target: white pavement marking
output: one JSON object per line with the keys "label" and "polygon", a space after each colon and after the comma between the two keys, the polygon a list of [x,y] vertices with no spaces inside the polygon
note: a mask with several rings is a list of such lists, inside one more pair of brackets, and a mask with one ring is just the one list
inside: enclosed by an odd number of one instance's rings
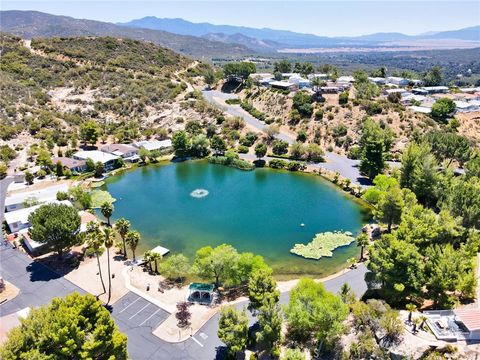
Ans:
{"label": "white pavement marking", "polygon": [[141,326],[150,319],[158,312],[162,309],[157,309],[156,311],[141,323],[138,325]]}
{"label": "white pavement marking", "polygon": [[200,335],[199,336],[204,340],[206,340],[208,337],[208,335],[202,332],[198,334]]}
{"label": "white pavement marking", "polygon": [[118,313],[121,313],[131,306],[132,305],[139,300],[140,300],[140,297],[138,297],[138,298],[128,305],[122,310]]}
{"label": "white pavement marking", "polygon": [[139,310],[128,319],[130,320],[137,315],[147,307],[149,306],[149,303],[147,303],[144,307]]}
{"label": "white pavement marking", "polygon": [[197,339],[192,336],[191,337],[199,346],[204,347],[204,345],[197,340]]}

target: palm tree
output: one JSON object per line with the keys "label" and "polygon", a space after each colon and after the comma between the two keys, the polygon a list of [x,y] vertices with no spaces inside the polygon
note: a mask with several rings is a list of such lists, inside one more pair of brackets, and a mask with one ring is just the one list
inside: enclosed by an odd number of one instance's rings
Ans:
{"label": "palm tree", "polygon": [[419,318],[421,321],[419,328],[422,329],[424,328],[425,323],[428,319],[425,315],[421,315]]}
{"label": "palm tree", "polygon": [[147,266],[149,271],[150,271],[151,273],[152,269],[151,263],[153,259],[152,260],[152,255],[153,253],[149,250],[148,250],[144,253],[143,257],[143,261],[146,266]]}
{"label": "palm tree", "polygon": [[130,230],[126,235],[126,241],[131,250],[133,254],[133,259],[134,263],[136,259],[135,256],[135,251],[137,247],[140,240],[140,234],[137,232],[139,231]]}
{"label": "palm tree", "polygon": [[111,296],[111,280],[110,259],[110,255],[109,251],[111,247],[112,247],[114,242],[114,238],[112,230],[109,228],[105,228],[103,232],[104,240],[104,246],[106,247],[107,251],[107,258],[108,280],[108,296],[107,305],[109,304]]}
{"label": "palm tree", "polygon": [[107,223],[109,227],[111,226],[110,223],[110,217],[111,217],[114,210],[114,208],[113,204],[107,201],[102,204],[100,209],[103,216],[107,219]]}
{"label": "palm tree", "polygon": [[357,240],[357,246],[360,246],[361,248],[360,261],[363,261],[364,257],[364,253],[365,245],[366,247],[369,243],[369,238],[367,234],[368,233],[363,232],[361,232],[360,236],[359,234],[356,240]]}
{"label": "palm tree", "polygon": [[115,227],[122,239],[123,247],[123,253],[125,259],[127,257],[126,242],[125,238],[130,228],[130,222],[124,218],[120,218],[115,224]]}
{"label": "palm tree", "polygon": [[155,273],[158,273],[158,261],[161,261],[163,257],[162,256],[161,254],[156,252],[152,252],[151,257],[152,261],[154,261],[155,265]]}
{"label": "palm tree", "polygon": [[413,317],[413,327],[412,332],[415,333],[417,332],[417,327],[422,321],[419,317],[415,317],[414,319]]}
{"label": "palm tree", "polygon": [[406,305],[406,310],[409,311],[408,320],[409,323],[413,322],[412,321],[412,313],[416,311],[417,307],[415,304],[411,303],[410,303]]}
{"label": "palm tree", "polygon": [[100,250],[102,246],[102,241],[99,228],[98,223],[92,221],[87,224],[86,239],[88,247],[91,247],[94,251],[96,256],[99,273],[100,278],[103,290],[103,293],[106,293],[106,288],[104,283],[103,278],[100,261]]}

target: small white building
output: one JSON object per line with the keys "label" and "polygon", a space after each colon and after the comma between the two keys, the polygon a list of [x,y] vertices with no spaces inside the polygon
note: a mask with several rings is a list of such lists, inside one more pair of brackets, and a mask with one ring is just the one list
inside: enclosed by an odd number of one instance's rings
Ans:
{"label": "small white building", "polygon": [[300,89],[311,86],[310,85],[310,80],[303,78],[300,76],[291,76],[288,81],[291,83],[296,84]]}
{"label": "small white building", "polygon": [[167,140],[149,140],[139,141],[133,144],[137,149],[143,148],[149,151],[162,150],[164,150],[172,148],[172,143],[170,139],[165,139]]}
{"label": "small white building", "polygon": [[294,91],[298,89],[298,86],[295,84],[291,82],[285,81],[274,81],[270,83],[271,87],[273,88],[282,89],[280,90]]}
{"label": "small white building", "polygon": [[429,86],[431,87],[426,87],[420,88],[425,91],[426,91],[427,94],[441,94],[448,93],[449,89],[447,86]]}
{"label": "small white building", "polygon": [[454,101],[454,102],[456,106],[456,111],[459,112],[464,112],[462,113],[477,111],[480,109],[479,106],[478,101],[468,101],[470,102],[464,101]]}
{"label": "small white building", "polygon": [[410,81],[408,79],[401,77],[389,76],[391,77],[387,77],[387,84],[391,84],[399,86],[404,86],[408,85]]}
{"label": "small white building", "polygon": [[339,78],[338,76],[337,82],[342,83],[346,82],[347,83],[353,83],[355,82],[355,78],[352,76],[340,76]]}
{"label": "small white building", "polygon": [[97,150],[91,150],[87,151],[79,151],[73,154],[73,158],[79,160],[85,160],[91,159],[95,163],[99,162],[103,164],[104,168],[107,170],[111,169],[115,166],[116,162],[120,157],[120,156],[115,155],[101,151]]}
{"label": "small white building", "polygon": [[386,79],[382,77],[369,77],[368,80],[378,85],[382,85],[386,84]]}
{"label": "small white building", "polygon": [[430,107],[422,106],[410,106],[407,108],[411,110],[411,111],[425,114],[429,114],[431,113],[431,109]]}
{"label": "small white building", "polygon": [[325,73],[313,73],[315,74],[311,74],[307,75],[307,78],[312,81],[312,80],[316,78],[324,80],[328,79],[329,75]]}
{"label": "small white building", "polygon": [[427,99],[426,97],[422,95],[418,95],[412,94],[409,93],[408,95],[404,96],[402,94],[401,103],[405,105],[410,104],[413,102],[418,102],[422,103],[423,102]]}

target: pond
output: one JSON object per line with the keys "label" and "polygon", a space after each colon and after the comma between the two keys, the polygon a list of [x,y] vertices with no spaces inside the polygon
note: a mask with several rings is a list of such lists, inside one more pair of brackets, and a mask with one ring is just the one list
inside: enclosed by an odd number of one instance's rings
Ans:
{"label": "pond", "polygon": [[188,161],[163,165],[144,167],[109,178],[104,186],[116,200],[113,220],[123,217],[131,222],[133,228],[140,231],[142,238],[138,253],[159,245],[169,249],[174,253],[180,252],[193,259],[196,250],[203,246],[214,246],[224,243],[230,244],[241,252],[247,251],[262,255],[280,278],[289,278],[304,275],[322,276],[330,274],[340,269],[351,256],[358,256],[359,250],[355,243],[335,250],[332,258],[323,258],[319,260],[308,260],[289,253],[295,243],[309,243],[318,232],[337,230],[352,231],[355,235],[370,218],[368,211],[358,203],[319,176],[268,169],[257,169],[253,171],[243,171],[202,161]]}

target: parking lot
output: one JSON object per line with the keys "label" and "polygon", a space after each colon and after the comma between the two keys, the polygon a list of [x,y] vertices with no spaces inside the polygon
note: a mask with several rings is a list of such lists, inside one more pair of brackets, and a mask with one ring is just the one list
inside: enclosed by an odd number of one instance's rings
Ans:
{"label": "parking lot", "polygon": [[115,319],[120,321],[126,324],[130,327],[149,327],[153,330],[154,329],[169,316],[169,313],[143,298],[131,292],[129,292],[115,303],[112,313]]}

